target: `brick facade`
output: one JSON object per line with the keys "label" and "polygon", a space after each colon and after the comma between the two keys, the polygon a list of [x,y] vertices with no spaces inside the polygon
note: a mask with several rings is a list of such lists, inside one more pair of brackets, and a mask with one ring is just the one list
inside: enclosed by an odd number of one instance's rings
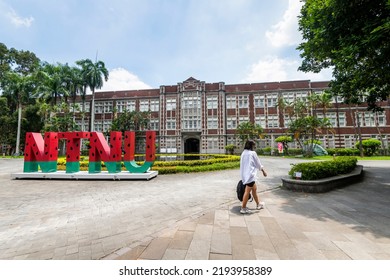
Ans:
{"label": "brick facade", "polygon": [[[259,141],[259,147],[276,146],[274,139],[288,131],[288,123],[284,112],[277,106],[279,98],[283,97],[286,101],[291,101],[297,98],[305,98],[314,92],[323,92],[328,86],[329,82],[293,81],[245,84],[206,83],[191,77],[176,85],[162,86],[158,89],[99,92],[95,93],[95,131],[107,131],[113,119],[116,115],[126,110],[151,111],[150,129],[157,132],[156,140],[159,145],[159,152],[186,153],[224,153],[226,144],[239,144],[235,134],[237,126],[242,122],[250,121],[259,124],[264,130],[267,137]],[[320,139],[325,147],[353,147],[357,139],[357,131],[356,110],[361,118],[359,123],[363,139],[381,136],[387,148],[390,140],[390,109],[389,102],[383,102],[384,112],[376,116],[370,112],[366,112],[364,104],[358,107],[351,108],[340,100],[333,98],[332,107],[327,110],[326,114],[333,124],[333,134],[320,135]],[[379,126],[374,125],[376,118],[379,122]],[[90,120],[88,112],[85,120]],[[81,127],[81,117],[77,121]],[[316,114],[322,114],[318,108]],[[87,112],[90,107],[87,103]],[[88,131],[88,126],[83,128]],[[87,96],[87,102],[91,99]]]}

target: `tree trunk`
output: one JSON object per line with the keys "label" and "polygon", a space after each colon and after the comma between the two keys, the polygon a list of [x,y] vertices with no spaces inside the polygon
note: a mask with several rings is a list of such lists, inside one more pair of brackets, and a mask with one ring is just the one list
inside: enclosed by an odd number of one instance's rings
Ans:
{"label": "tree trunk", "polygon": [[95,113],[94,111],[95,105],[95,93],[93,89],[92,94],[92,99],[90,111],[90,117],[91,115],[90,119],[91,123],[90,127],[90,131],[93,132],[94,130]]}
{"label": "tree trunk", "polygon": [[19,156],[20,152],[19,147],[20,147],[20,143],[21,125],[22,107],[21,101],[20,103],[19,101],[18,108],[18,117],[17,134],[16,145],[15,152],[15,156]]}

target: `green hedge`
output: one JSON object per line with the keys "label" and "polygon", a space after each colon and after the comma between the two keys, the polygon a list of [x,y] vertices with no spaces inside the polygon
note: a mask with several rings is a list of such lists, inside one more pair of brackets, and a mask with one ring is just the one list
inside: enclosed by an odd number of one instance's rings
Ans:
{"label": "green hedge", "polygon": [[[173,174],[178,173],[201,172],[220,170],[229,169],[239,168],[240,164],[240,156],[235,155],[215,154],[158,154],[159,157],[164,156],[168,157],[170,156],[193,157],[198,157],[202,159],[189,160],[155,161],[153,167],[150,169],[154,170],[159,171],[159,174]],[[65,170],[66,162],[65,158],[60,158],[57,163],[58,167],[58,170]],[[89,162],[85,160],[80,161],[80,170],[84,171],[88,170],[88,166]],[[137,161],[137,165],[142,165],[144,161]],[[104,162],[102,162],[102,170],[106,170]],[[122,169],[125,170],[123,161],[122,163]]]}
{"label": "green hedge", "polygon": [[353,171],[357,164],[357,157],[338,157],[332,160],[316,162],[308,162],[304,163],[294,164],[288,174],[294,179],[295,177],[295,172],[301,172],[302,174],[301,180],[316,180],[329,177],[335,176],[341,174],[345,174]]}
{"label": "green hedge", "polygon": [[360,154],[360,153],[359,149],[349,148],[329,148],[327,149],[326,149],[329,155],[349,156],[359,156]]}

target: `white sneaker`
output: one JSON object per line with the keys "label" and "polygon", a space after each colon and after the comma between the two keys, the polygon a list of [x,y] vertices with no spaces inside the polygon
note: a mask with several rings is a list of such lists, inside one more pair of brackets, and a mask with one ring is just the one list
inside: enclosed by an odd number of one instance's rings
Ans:
{"label": "white sneaker", "polygon": [[241,208],[240,213],[243,214],[248,214],[252,212],[252,211],[247,208]]}
{"label": "white sneaker", "polygon": [[260,202],[256,207],[257,210],[263,209],[265,205],[265,203],[264,202]]}

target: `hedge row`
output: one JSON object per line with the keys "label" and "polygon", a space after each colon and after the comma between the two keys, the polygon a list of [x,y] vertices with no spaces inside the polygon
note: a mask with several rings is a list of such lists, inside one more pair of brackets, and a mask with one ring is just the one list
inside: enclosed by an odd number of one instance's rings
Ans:
{"label": "hedge row", "polygon": [[294,180],[296,171],[302,173],[301,178],[303,180],[316,180],[320,179],[348,173],[354,170],[357,164],[357,157],[351,157],[341,156],[343,157],[338,157],[332,160],[316,162],[309,162],[294,164],[290,171],[289,170],[289,174]]}
{"label": "hedge row", "polygon": [[[155,161],[152,170],[159,171],[159,174],[190,173],[188,172],[202,172],[220,170],[228,169],[239,168],[240,164],[240,156],[234,155],[208,154],[184,154],[186,155],[177,154],[173,155],[175,156],[191,158],[200,158],[202,159],[189,160]],[[59,158],[57,164],[59,170],[65,170],[66,162],[65,158]],[[81,160],[80,163],[80,170],[84,171],[88,170],[89,161]],[[158,154],[157,157],[172,157],[172,154]],[[102,162],[102,170],[106,170],[104,162]],[[144,161],[137,161],[137,164],[142,165]],[[122,163],[122,169],[125,170],[123,161]]]}

